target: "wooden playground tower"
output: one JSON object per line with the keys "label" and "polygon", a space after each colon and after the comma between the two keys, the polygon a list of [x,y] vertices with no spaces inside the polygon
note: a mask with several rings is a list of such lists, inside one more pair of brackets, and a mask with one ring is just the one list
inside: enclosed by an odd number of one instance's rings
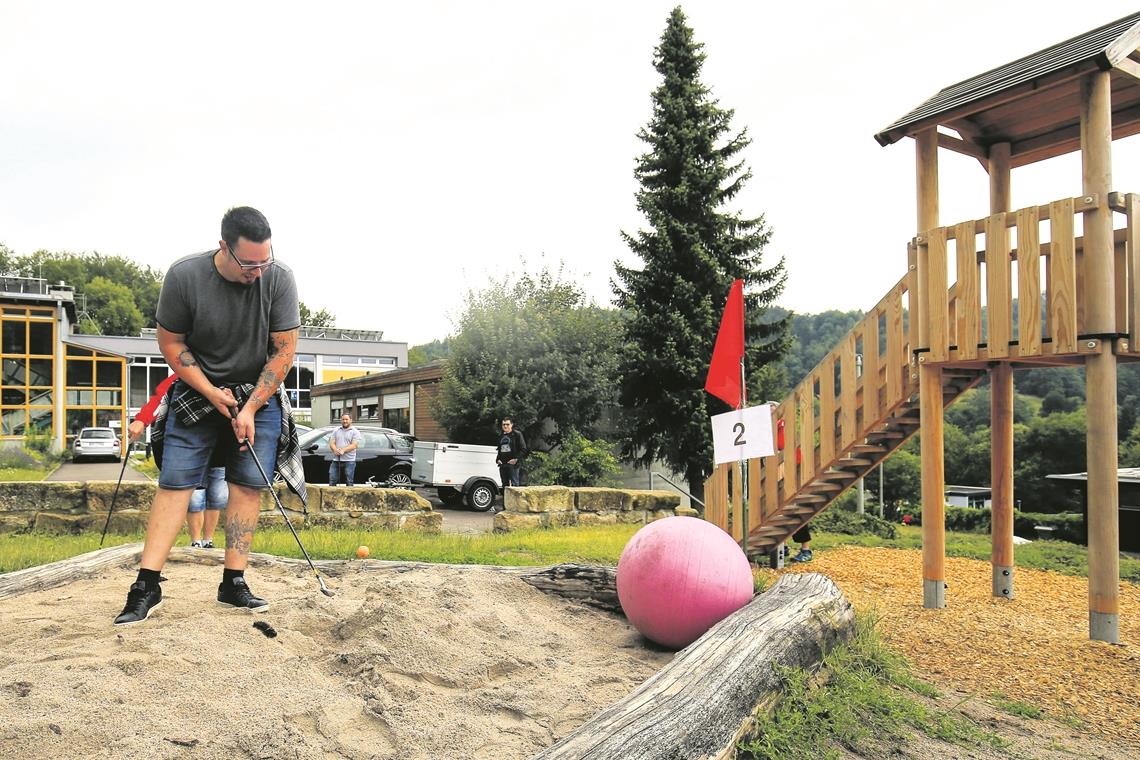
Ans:
{"label": "wooden playground tower", "polygon": [[[992,402],[992,552],[993,596],[1014,598],[1013,371],[1033,367],[1084,366],[1086,371],[1090,638],[1119,644],[1119,549],[1117,469],[1117,362],[1140,362],[1140,195],[1112,190],[1111,141],[1140,133],[1140,17],[1138,13],[947,88],[875,136],[884,147],[908,136],[916,141],[917,233],[907,246],[907,272],[773,412],[784,430],[784,449],[749,466],[748,510],[742,510],[742,483],[728,477],[733,465],[720,465],[706,483],[706,518],[745,541],[750,557],[770,552],[916,433],[921,432],[923,571],[923,606],[937,609],[946,605],[943,412],[962,392],[989,376]],[[989,174],[989,216],[946,226],[939,218],[938,148],[974,157]],[[1017,210],[1010,209],[1011,169],[1080,150],[1082,179],[1080,194]]]}

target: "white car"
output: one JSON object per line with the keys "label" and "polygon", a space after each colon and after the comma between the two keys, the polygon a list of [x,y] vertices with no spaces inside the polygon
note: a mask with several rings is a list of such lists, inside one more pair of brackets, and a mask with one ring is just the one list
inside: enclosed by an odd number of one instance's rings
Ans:
{"label": "white car", "polygon": [[78,461],[85,458],[94,458],[98,457],[120,459],[121,455],[121,442],[112,428],[108,427],[88,427],[82,429],[73,441],[73,460]]}

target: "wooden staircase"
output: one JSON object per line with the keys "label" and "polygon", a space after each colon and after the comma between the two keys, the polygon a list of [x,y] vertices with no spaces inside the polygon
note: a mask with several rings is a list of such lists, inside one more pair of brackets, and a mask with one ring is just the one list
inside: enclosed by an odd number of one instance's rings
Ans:
{"label": "wooden staircase", "polygon": [[[919,430],[919,367],[936,367],[941,371],[944,406],[978,383],[993,365],[1006,364],[1014,369],[1041,366],[1083,366],[1088,354],[1112,351],[1120,362],[1140,362],[1140,194],[1109,193],[1107,197],[1086,195],[933,229],[908,243],[908,272],[773,411],[774,423],[783,430],[784,447],[774,455],[749,462],[747,525],[743,524],[742,478],[730,476],[739,465],[719,465],[705,484],[705,517],[740,541],[746,535],[749,555],[767,553],[812,519]],[[1076,235],[1076,217],[1106,204],[1125,223],[1114,232],[1117,332],[1091,334],[1085,323],[1084,284],[1092,276],[1084,270],[1083,239]]]}
{"label": "wooden staircase", "polygon": [[[746,551],[750,556],[761,555],[771,551],[828,506],[851,486],[864,477],[917,432],[920,426],[917,385],[914,392],[890,411],[885,418],[874,423],[861,438],[812,475],[796,491],[790,499],[768,514],[762,514],[760,524],[749,532]],[[943,402],[947,407],[964,392],[978,384],[986,375],[985,369],[946,370],[943,377]]]}

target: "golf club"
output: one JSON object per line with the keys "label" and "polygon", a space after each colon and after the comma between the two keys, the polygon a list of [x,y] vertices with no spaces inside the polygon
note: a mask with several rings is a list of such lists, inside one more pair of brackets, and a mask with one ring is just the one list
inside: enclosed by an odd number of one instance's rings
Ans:
{"label": "golf club", "polygon": [[112,500],[102,533],[99,545],[102,546],[108,529],[111,517],[128,461],[129,455],[129,443],[128,450],[124,452],[122,468],[114,491]]}
{"label": "golf club", "polygon": [[321,592],[328,597],[335,596],[334,592],[327,587],[322,577],[312,561],[299,536],[291,524],[285,509],[258,458],[250,441],[247,437],[242,442],[252,457],[254,462],[267,485],[272,496],[290,531],[297,542],[303,554],[319,583]]}

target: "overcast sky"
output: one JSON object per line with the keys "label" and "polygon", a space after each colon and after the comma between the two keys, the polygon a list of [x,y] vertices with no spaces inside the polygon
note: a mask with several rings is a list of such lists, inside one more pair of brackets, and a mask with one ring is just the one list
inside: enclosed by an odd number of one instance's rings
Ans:
{"label": "overcast sky", "polygon": [[[20,254],[45,249],[120,254],[162,270],[182,255],[216,246],[220,216],[229,206],[249,204],[266,212],[274,231],[275,253],[296,272],[303,302],[333,311],[339,326],[383,330],[386,338],[416,344],[447,336],[465,291],[495,276],[562,263],[598,303],[609,303],[613,260],[632,260],[618,233],[644,224],[635,207],[634,160],[645,148],[635,136],[650,116],[650,93],[659,81],[651,57],[674,2],[279,2],[107,3],[4,0],[0,7],[0,240]],[[943,87],[1133,12],[1134,2],[1028,1],[773,3],[691,1],[682,6],[708,56],[702,79],[754,140],[745,157],[755,176],[733,206],[749,215],[764,213],[775,232],[766,260],[786,256],[789,278],[782,305],[802,312],[871,308],[905,272],[905,242],[915,233],[913,142],[879,148],[872,135]],[[987,178],[975,160],[941,152],[944,224],[986,215]],[[1013,172],[1014,207],[1080,194],[1079,160],[1075,154]],[[1140,148],[1134,138],[1114,144],[1115,189],[1140,192]]]}

